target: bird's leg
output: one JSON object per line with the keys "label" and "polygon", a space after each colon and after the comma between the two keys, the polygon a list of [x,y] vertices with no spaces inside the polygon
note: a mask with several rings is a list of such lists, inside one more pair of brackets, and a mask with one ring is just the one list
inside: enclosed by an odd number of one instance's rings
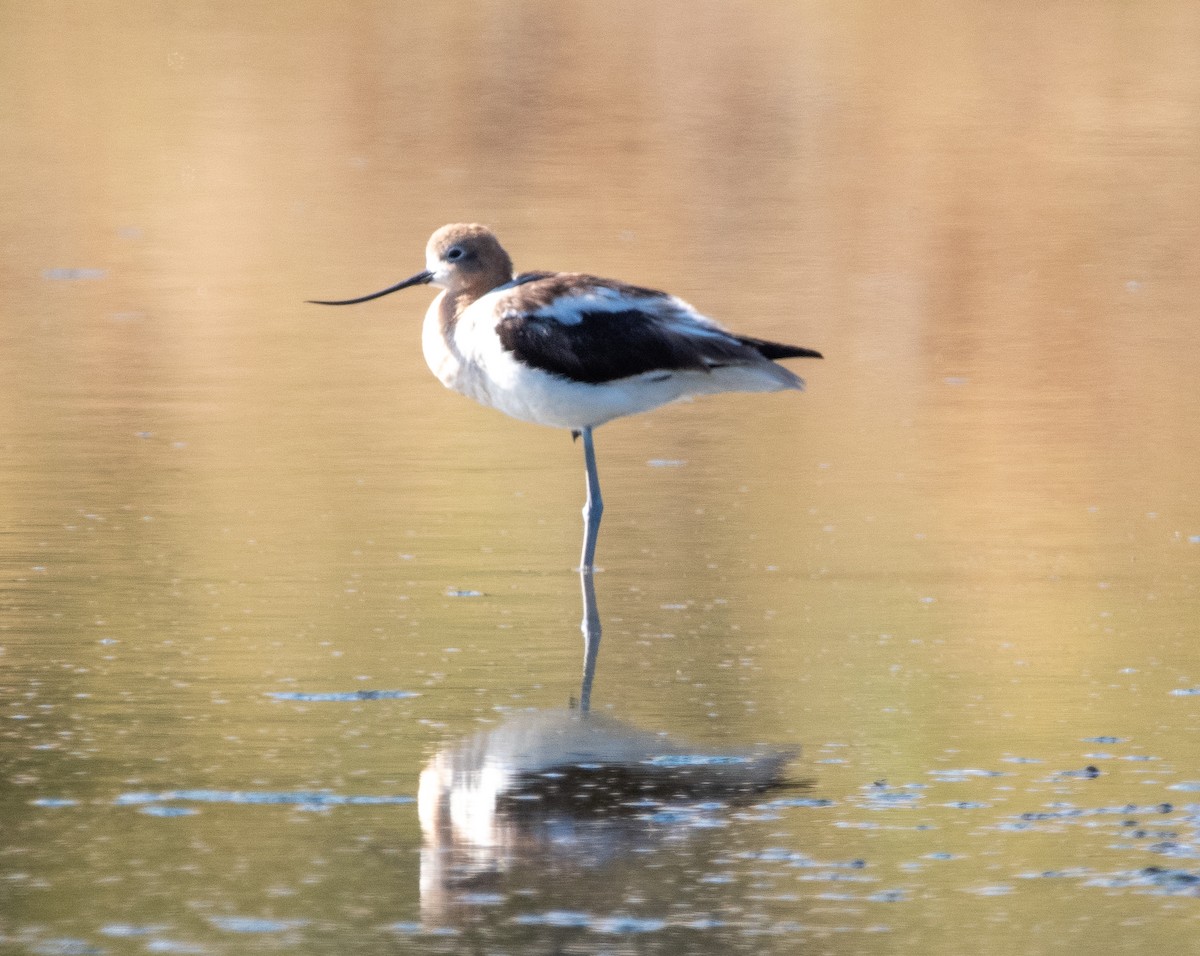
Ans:
{"label": "bird's leg", "polygon": [[590,573],[594,568],[594,559],[598,534],[603,508],[596,463],[592,431],[592,427],[586,427],[581,430],[581,436],[583,440],[587,483],[587,496],[582,513],[584,521],[584,538],[580,571]]}

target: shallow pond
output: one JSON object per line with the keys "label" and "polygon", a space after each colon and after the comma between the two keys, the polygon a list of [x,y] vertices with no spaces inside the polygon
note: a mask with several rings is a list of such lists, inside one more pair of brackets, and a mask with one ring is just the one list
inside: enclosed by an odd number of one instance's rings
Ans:
{"label": "shallow pond", "polygon": [[[1191,4],[1041,6],[529,3],[359,4],[11,4],[0,14],[2,311],[0,344],[0,950],[17,954],[303,952],[688,953],[1189,953],[1200,930],[1200,499],[1196,482],[1200,400],[1200,15]],[[822,349],[804,395],[721,396],[614,423],[596,433],[606,504],[594,588],[603,635],[584,719],[579,558],[582,453],[566,434],[514,422],[442,389],[423,366],[418,337],[428,289],[333,313],[302,300],[367,292],[416,272],[431,229],[464,218],[491,223],[521,268],[585,270],[671,290],[741,332]]]}

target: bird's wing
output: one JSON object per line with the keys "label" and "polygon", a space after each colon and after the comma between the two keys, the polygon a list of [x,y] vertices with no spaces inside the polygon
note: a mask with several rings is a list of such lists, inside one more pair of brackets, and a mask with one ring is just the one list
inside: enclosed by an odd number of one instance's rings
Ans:
{"label": "bird's wing", "polygon": [[732,364],[756,364],[763,360],[758,352],[682,301],[666,293],[584,275],[535,273],[513,279],[496,308],[501,316],[495,329],[503,348],[522,364],[573,380],[597,384],[651,372],[704,371]]}

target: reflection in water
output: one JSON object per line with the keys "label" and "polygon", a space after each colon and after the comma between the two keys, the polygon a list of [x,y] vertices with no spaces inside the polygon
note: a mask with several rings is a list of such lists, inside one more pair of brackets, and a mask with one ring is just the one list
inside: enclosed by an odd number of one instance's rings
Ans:
{"label": "reflection in water", "polygon": [[592,569],[586,564],[582,564],[580,571],[581,589],[583,601],[583,617],[581,623],[581,629],[584,639],[584,665],[579,702],[580,711],[587,714],[590,710],[590,700],[601,636],[601,628]]}
{"label": "reflection in water", "polygon": [[593,575],[582,569],[584,667],[578,708],[513,714],[500,725],[435,754],[419,776],[418,808],[423,837],[420,884],[422,914],[428,921],[441,919],[457,894],[477,894],[493,887],[493,881],[520,863],[537,862],[541,867],[594,868],[677,832],[678,827],[663,827],[662,805],[670,803],[682,808],[707,800],[735,801],[784,783],[784,768],[797,752],[777,749],[716,749],[693,746],[589,710],[601,633]]}

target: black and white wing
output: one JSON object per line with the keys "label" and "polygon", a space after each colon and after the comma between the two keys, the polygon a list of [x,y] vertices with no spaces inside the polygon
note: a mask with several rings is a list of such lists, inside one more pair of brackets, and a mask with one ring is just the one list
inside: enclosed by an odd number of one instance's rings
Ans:
{"label": "black and white wing", "polygon": [[530,273],[518,277],[504,289],[504,298],[496,304],[500,319],[495,328],[502,347],[520,364],[577,382],[599,384],[655,372],[708,371],[736,366],[761,366],[776,358],[821,356],[812,350],[734,335],[677,298],[666,293],[581,274],[563,273]]}

